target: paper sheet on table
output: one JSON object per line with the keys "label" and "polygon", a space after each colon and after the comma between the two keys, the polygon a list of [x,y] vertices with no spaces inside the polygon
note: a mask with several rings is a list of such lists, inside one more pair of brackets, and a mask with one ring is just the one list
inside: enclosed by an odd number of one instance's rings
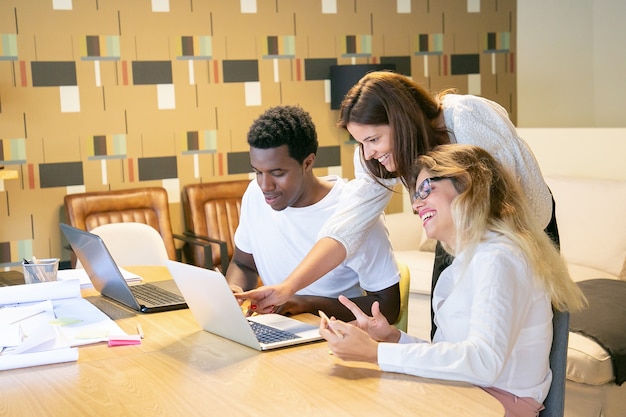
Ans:
{"label": "paper sheet on table", "polygon": [[[48,322],[55,319],[52,302],[48,300],[43,302],[14,305],[1,309],[3,325],[3,334],[2,339],[3,350],[0,356],[0,370],[4,370],[55,363],[74,361],[78,360],[78,350],[69,346],[66,337],[59,333],[58,329]],[[15,333],[18,337],[6,335]]]}
{"label": "paper sheet on table", "polygon": [[76,280],[58,281],[31,284],[16,285],[4,287],[0,287],[0,305],[17,304],[41,301],[51,299],[72,298],[81,297],[79,282]]}
{"label": "paper sheet on table", "polygon": [[[79,279],[81,288],[93,288],[92,282],[91,282],[85,269],[80,268],[78,269],[71,269],[59,270],[57,273],[57,280],[64,281],[74,279]],[[122,268],[119,268],[121,273],[125,280],[129,283],[138,282],[142,281],[142,278],[138,275],[126,270]]]}
{"label": "paper sheet on table", "polygon": [[48,350],[39,352],[19,354],[20,355],[6,355],[0,356],[0,371],[28,367],[67,362],[74,362],[78,360],[78,348],[61,348],[63,349]]}
{"label": "paper sheet on table", "polygon": [[[124,331],[112,320],[91,303],[80,296],[79,281],[74,280],[32,284],[0,288],[0,303],[4,308],[0,309],[0,328],[2,332],[0,339],[4,348],[0,358],[0,370],[77,360],[78,354],[77,346],[105,341],[112,335],[127,335]],[[15,290],[18,287],[25,287],[28,291],[24,292]]]}

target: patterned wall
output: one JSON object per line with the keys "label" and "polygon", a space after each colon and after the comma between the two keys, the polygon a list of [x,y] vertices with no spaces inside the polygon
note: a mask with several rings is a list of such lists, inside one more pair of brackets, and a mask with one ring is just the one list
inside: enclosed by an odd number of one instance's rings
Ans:
{"label": "patterned wall", "polygon": [[321,149],[317,162],[319,176],[330,172],[351,177],[353,145],[335,126],[339,111],[330,109],[330,65],[390,64],[434,91],[450,87],[496,100],[508,109],[515,121],[515,0],[223,0],[1,0],[0,9],[0,178],[18,177],[0,180],[0,267],[17,266],[22,258],[57,256],[69,259],[57,224],[64,219],[63,196],[70,193],[160,185],[168,189],[174,231],[182,230],[181,186],[190,183],[247,178],[250,170],[245,136],[250,123],[267,107],[279,104],[299,104],[310,112],[319,131]]}

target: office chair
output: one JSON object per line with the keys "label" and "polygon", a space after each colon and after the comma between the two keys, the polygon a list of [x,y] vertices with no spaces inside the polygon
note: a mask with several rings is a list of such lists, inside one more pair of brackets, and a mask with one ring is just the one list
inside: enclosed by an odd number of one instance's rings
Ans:
{"label": "office chair", "polygon": [[398,318],[394,326],[398,329],[406,332],[408,327],[408,315],[410,287],[410,272],[407,265],[401,262],[397,262],[400,273],[400,299],[401,297],[400,312]]}
{"label": "office chair", "polygon": [[[225,274],[234,252],[234,234],[239,224],[242,197],[251,180],[245,180],[192,184],[183,187],[182,200],[186,228],[185,235],[205,240],[212,245],[212,260],[215,265],[220,265],[221,272]],[[206,255],[202,247],[194,247],[188,257],[196,263],[202,260]]]}
{"label": "office chair", "polygon": [[540,412],[539,417],[564,417],[564,411],[565,390],[566,378],[566,369],[567,353],[569,333],[569,312],[566,312],[554,310],[553,323],[553,339],[549,359],[552,372],[552,380],[548,394],[544,402],[545,409]]}
{"label": "office chair", "polygon": [[[83,230],[90,231],[101,225],[115,223],[143,223],[149,225],[158,232],[162,239],[169,259],[172,260],[183,261],[183,249],[187,246],[200,246],[206,249],[207,256],[201,266],[212,268],[211,248],[206,242],[185,236],[173,234],[171,224],[167,191],[161,187],[145,187],[140,188],[121,190],[90,192],[66,195],[64,199],[67,221],[70,225]],[[183,248],[176,248],[175,239],[183,242]],[[132,253],[138,252],[138,247]]]}
{"label": "office chair", "polygon": [[[163,240],[158,232],[152,227],[144,223],[130,222],[124,222],[122,223],[111,223],[98,226],[91,230],[91,233],[98,235],[101,237],[114,260],[118,266],[136,266],[165,265],[169,257]],[[76,266],[79,269],[79,260]]]}

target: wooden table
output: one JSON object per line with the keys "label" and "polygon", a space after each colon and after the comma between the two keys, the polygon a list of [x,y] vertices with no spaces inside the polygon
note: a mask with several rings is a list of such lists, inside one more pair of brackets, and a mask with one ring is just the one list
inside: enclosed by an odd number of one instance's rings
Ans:
{"label": "wooden table", "polygon": [[[400,374],[382,372],[374,365],[344,362],[329,354],[326,342],[320,342],[268,352],[259,352],[201,330],[187,310],[150,314],[138,314],[116,321],[127,333],[136,333],[136,324],[141,323],[145,336],[141,345],[109,348],[105,343],[81,347],[77,363],[48,365],[0,372],[0,416],[115,416],[146,415],[151,416],[266,415],[365,416],[374,415],[453,416],[501,416],[505,414],[499,402],[480,389],[468,384],[426,379]],[[306,315],[299,317],[305,321],[316,320],[315,316]]]}

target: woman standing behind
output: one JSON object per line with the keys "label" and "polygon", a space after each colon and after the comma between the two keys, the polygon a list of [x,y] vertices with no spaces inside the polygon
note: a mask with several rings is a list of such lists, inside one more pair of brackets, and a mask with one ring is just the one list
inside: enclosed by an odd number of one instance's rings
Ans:
{"label": "woman standing behind", "polygon": [[[400,181],[410,190],[414,189],[410,173],[411,165],[416,158],[440,144],[452,143],[477,145],[491,153],[520,183],[538,221],[545,228],[550,222],[549,233],[558,241],[558,233],[554,220],[553,201],[535,158],[525,142],[519,137],[505,109],[492,101],[472,95],[459,95],[445,92],[435,97],[409,78],[393,72],[371,72],[363,77],[348,93],[343,101],[338,125],[346,129],[359,144],[354,157],[355,179],[349,182],[335,215],[328,220],[319,235],[320,239],[306,257],[281,285],[261,288],[238,296],[254,299],[259,312],[269,312],[273,306],[282,304],[296,291],[310,284],[339,264],[349,255],[357,251],[370,229],[391,198],[391,188]],[[433,289],[439,274],[449,263],[444,251],[438,246],[433,274]]]}
{"label": "woman standing behind", "polygon": [[469,382],[480,386],[502,402],[509,416],[536,416],[541,409],[551,383],[549,356],[552,339],[552,307],[562,311],[579,309],[585,305],[584,297],[570,277],[557,249],[544,232],[515,179],[489,154],[479,147],[467,145],[443,145],[418,158],[414,172],[415,192],[412,207],[420,217],[427,236],[440,241],[445,249],[455,257],[451,265],[443,271],[434,291],[433,300],[437,330],[431,343],[410,336],[389,325],[374,303],[371,318],[343,296],[339,300],[357,316],[356,326],[335,320],[322,320],[320,331],[335,355],[342,359],[377,363],[385,371],[405,373],[425,377]]}

